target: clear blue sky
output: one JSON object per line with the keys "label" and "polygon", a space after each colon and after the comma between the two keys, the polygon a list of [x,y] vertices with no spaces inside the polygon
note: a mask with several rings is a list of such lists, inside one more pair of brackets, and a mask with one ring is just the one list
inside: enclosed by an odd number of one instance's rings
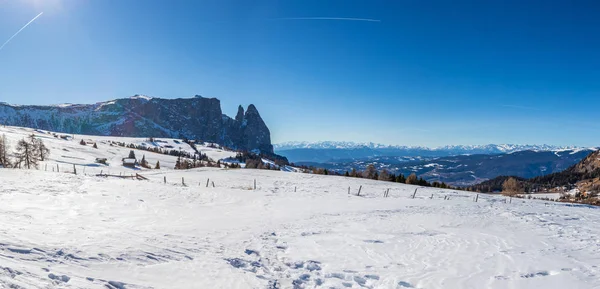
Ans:
{"label": "clear blue sky", "polygon": [[[274,142],[293,140],[336,140],[369,141],[391,144],[424,145],[506,143],[538,143],[595,146],[600,144],[600,3],[596,1],[311,1],[266,1],[36,0],[0,0],[0,42],[4,42],[40,12],[45,12],[0,50],[0,101],[19,104],[90,103],[139,94],[168,98],[190,97],[196,94],[220,98],[224,113],[234,116],[238,104],[255,104],[270,128]],[[380,22],[366,21],[291,19],[296,17],[342,17],[375,19]]]}

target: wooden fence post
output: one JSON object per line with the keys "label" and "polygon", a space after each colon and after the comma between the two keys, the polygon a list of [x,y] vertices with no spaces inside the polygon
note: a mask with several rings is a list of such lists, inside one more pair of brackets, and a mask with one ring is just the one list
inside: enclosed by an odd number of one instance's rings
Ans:
{"label": "wooden fence post", "polygon": [[478,202],[478,198],[479,194],[477,194],[476,197],[475,202]]}
{"label": "wooden fence post", "polygon": [[297,189],[295,185],[294,190],[294,192],[296,192],[296,188]]}
{"label": "wooden fence post", "polygon": [[57,172],[60,172],[58,163],[57,166]]}
{"label": "wooden fence post", "polygon": [[45,164],[45,171],[47,171],[47,164]]}
{"label": "wooden fence post", "polygon": [[256,190],[256,179],[254,179],[254,190]]}
{"label": "wooden fence post", "polygon": [[351,189],[349,185],[348,190],[348,194],[350,194],[350,189]]}
{"label": "wooden fence post", "polygon": [[182,177],[182,185],[185,186],[184,177]]}
{"label": "wooden fence post", "polygon": [[215,185],[214,182],[215,181],[211,182],[214,189]]}
{"label": "wooden fence post", "polygon": [[418,188],[416,188],[412,196],[413,200],[415,198]]}
{"label": "wooden fence post", "polygon": [[430,198],[431,199],[433,199],[433,192]]}
{"label": "wooden fence post", "polygon": [[77,175],[77,173],[76,168],[74,163],[73,166],[74,174]]}
{"label": "wooden fence post", "polygon": [[362,184],[359,188],[357,195],[358,196],[360,196],[361,191],[362,187]]}
{"label": "wooden fence post", "polygon": [[164,176],[164,182],[166,185],[166,176]]}
{"label": "wooden fence post", "polygon": [[210,179],[208,178],[207,180],[206,187],[210,186],[209,185]]}

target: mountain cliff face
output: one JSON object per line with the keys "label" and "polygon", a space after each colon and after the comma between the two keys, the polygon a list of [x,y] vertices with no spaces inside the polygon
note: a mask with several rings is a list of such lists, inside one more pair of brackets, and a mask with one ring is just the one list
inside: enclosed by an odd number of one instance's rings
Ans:
{"label": "mountain cliff face", "polygon": [[135,96],[130,98],[120,99],[92,104],[70,104],[50,106],[22,106],[0,103],[0,123],[5,125],[22,126],[67,133],[99,135],[142,137],[173,137],[194,139],[216,143],[234,148],[246,150],[259,150],[266,153],[273,153],[270,137],[270,132],[254,105],[250,105],[244,114],[244,110],[240,105],[235,120],[223,114],[221,108],[219,99],[198,97],[183,99],[164,99]]}

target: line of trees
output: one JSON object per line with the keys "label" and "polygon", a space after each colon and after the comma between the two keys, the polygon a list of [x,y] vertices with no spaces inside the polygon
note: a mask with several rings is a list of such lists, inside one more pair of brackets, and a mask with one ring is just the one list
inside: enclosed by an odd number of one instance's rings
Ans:
{"label": "line of trees", "polygon": [[376,169],[374,165],[371,164],[366,167],[364,171],[359,171],[354,168],[350,171],[342,173],[328,170],[324,168],[320,168],[301,166],[299,167],[305,172],[326,175],[334,175],[358,178],[362,178],[400,183],[423,186],[445,188],[452,188],[444,182],[429,182],[421,177],[417,177],[416,173],[412,173],[407,177],[401,173],[395,174],[385,169],[380,171]]}
{"label": "line of trees", "polygon": [[25,168],[29,169],[38,167],[40,161],[44,161],[50,154],[50,150],[45,145],[41,139],[37,138],[32,134],[26,138],[19,140],[12,154],[12,159],[9,154],[10,146],[4,134],[0,139],[0,166],[7,168]]}

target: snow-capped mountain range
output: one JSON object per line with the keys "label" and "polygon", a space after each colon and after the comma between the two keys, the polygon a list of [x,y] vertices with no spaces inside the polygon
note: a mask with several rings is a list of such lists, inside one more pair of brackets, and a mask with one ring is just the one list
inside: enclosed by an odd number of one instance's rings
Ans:
{"label": "snow-capped mountain range", "polygon": [[596,148],[588,148],[572,146],[532,145],[507,144],[467,145],[449,145],[430,148],[422,146],[403,146],[387,145],[369,142],[369,143],[346,142],[332,141],[324,141],[320,142],[288,142],[275,144],[274,148],[277,153],[286,156],[291,162],[325,162],[339,160],[353,160],[373,157],[388,156],[425,157],[438,157],[462,155],[487,154],[504,154],[525,151],[545,152],[550,151],[554,152],[567,151],[593,150]]}
{"label": "snow-capped mountain range", "polygon": [[309,149],[388,149],[411,150],[449,151],[484,151],[492,153],[508,153],[527,150],[538,151],[555,151],[580,149],[583,147],[571,146],[558,146],[543,144],[542,145],[502,144],[470,145],[450,145],[434,147],[416,146],[387,145],[378,143],[368,142],[332,141],[307,142],[305,141],[291,141],[273,145],[276,150]]}

